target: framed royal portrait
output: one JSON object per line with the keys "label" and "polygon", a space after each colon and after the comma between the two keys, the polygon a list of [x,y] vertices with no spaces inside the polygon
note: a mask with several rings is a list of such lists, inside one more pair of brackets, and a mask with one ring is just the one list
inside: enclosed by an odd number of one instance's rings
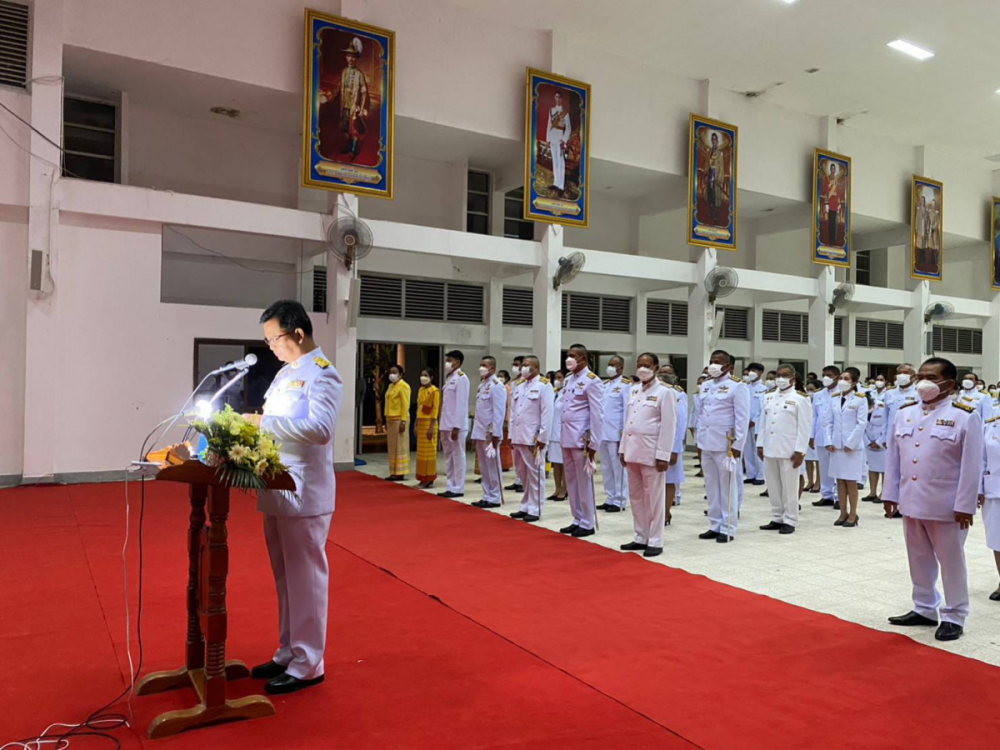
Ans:
{"label": "framed royal portrait", "polygon": [[989,235],[990,239],[991,263],[991,289],[995,291],[1000,291],[1000,197],[993,197],[991,202],[990,223],[990,231]]}
{"label": "framed royal portrait", "polygon": [[305,16],[304,104],[302,185],[306,187],[336,190],[389,199],[393,198],[394,132],[394,75],[395,53],[394,32],[307,9]]}
{"label": "framed royal portrait", "polygon": [[738,208],[738,127],[691,114],[689,129],[688,244],[730,250],[737,250]]}
{"label": "framed royal portrait", "polygon": [[943,281],[943,183],[931,179],[914,175],[912,179],[911,196],[911,277],[918,280]]}
{"label": "framed royal portrait", "polygon": [[525,175],[524,219],[584,228],[589,227],[589,155],[591,88],[589,84],[529,68],[526,72]]}
{"label": "framed royal portrait", "polygon": [[852,169],[850,157],[816,148],[814,153],[813,176],[813,216],[812,227],[813,249],[813,263],[849,267],[852,262],[851,229],[852,225],[851,202],[851,189]]}

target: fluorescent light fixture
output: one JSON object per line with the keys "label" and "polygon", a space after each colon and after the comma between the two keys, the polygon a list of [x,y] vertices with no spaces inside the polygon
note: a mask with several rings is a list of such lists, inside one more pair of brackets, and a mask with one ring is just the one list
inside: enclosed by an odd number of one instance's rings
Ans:
{"label": "fluorescent light fixture", "polygon": [[1000,94],[1000,88],[998,88],[995,93]]}
{"label": "fluorescent light fixture", "polygon": [[799,0],[782,0],[787,4],[793,4]]}
{"label": "fluorescent light fixture", "polygon": [[887,44],[887,46],[916,58],[922,61],[934,57],[934,53],[930,51],[908,42],[901,39],[898,39]]}

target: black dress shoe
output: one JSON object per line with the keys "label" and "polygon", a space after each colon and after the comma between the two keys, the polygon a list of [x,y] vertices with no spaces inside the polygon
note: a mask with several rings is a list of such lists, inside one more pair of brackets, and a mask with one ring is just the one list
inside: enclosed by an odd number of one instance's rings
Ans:
{"label": "black dress shoe", "polygon": [[567,501],[568,497],[566,496],[559,497],[557,496],[553,496],[549,498],[549,499],[555,502],[560,502]]}
{"label": "black dress shoe", "polygon": [[485,509],[493,509],[501,507],[501,503],[493,503],[486,501],[482,501],[481,507]]}
{"label": "black dress shoe", "polygon": [[537,522],[539,520],[539,516],[534,515],[530,514],[524,514],[521,519],[523,521],[529,523]]}
{"label": "black dress shoe", "polygon": [[779,533],[784,535],[791,534],[795,532],[795,527],[789,524],[782,524]]}
{"label": "black dress shoe", "polygon": [[719,532],[710,530],[698,535],[698,539],[708,540],[715,539],[720,536]]}
{"label": "black dress shoe", "polygon": [[754,482],[754,480],[749,478],[745,478],[743,483],[746,484],[753,484]]}
{"label": "black dress shoe", "polygon": [[523,491],[523,487],[519,484],[515,482],[511,485],[505,487],[504,489],[510,491]]}
{"label": "black dress shoe", "polygon": [[324,675],[308,680],[299,679],[287,674],[283,674],[276,677],[265,684],[265,692],[272,695],[287,694],[292,693],[324,682]]}
{"label": "black dress shoe", "polygon": [[596,505],[596,510],[607,511],[609,507],[612,507],[606,502],[600,505]]}
{"label": "black dress shoe", "polygon": [[721,535],[717,536],[715,541],[718,543],[727,543],[731,541],[734,542],[736,540],[734,536],[728,536],[723,534],[719,534]]}
{"label": "black dress shoe", "polygon": [[889,617],[888,622],[893,625],[906,627],[915,626],[938,626],[938,621],[919,614],[914,611],[912,611],[904,615]]}
{"label": "black dress shoe", "polygon": [[579,529],[579,526],[575,524],[572,524],[568,526],[560,529],[560,533],[565,534],[571,534],[575,531]]}
{"label": "black dress shoe", "polygon": [[704,475],[703,471],[699,470],[695,475],[695,477],[701,478],[699,477],[704,477]]}
{"label": "black dress shoe", "polygon": [[450,499],[464,497],[464,493],[457,493],[450,491],[445,491],[436,494],[439,497]]}
{"label": "black dress shoe", "polygon": [[841,505],[839,501],[839,500],[835,501],[834,502],[833,507],[836,511],[841,509]]}
{"label": "black dress shoe", "polygon": [[509,514],[512,519],[520,520],[524,518],[527,514],[521,511],[517,511]]}
{"label": "black dress shoe", "polygon": [[862,498],[861,499],[862,502],[880,502],[879,498],[874,495],[869,495]]}
{"label": "black dress shoe", "polygon": [[270,680],[284,674],[288,665],[281,665],[271,660],[270,662],[253,667],[251,671],[251,677],[254,679],[263,679]]}
{"label": "black dress shoe", "polygon": [[571,532],[571,536],[578,538],[587,537],[595,534],[595,529],[585,529],[578,527],[573,531]]}
{"label": "black dress shoe", "polygon": [[481,508],[485,507],[484,503],[486,502],[482,500],[473,501],[473,502],[469,504],[473,507]]}
{"label": "black dress shoe", "polygon": [[753,480],[752,483],[755,486],[762,486],[765,484],[765,480]]}
{"label": "black dress shoe", "polygon": [[661,547],[650,547],[648,545],[643,553],[643,557],[650,558],[658,556],[662,554],[663,548]]}
{"label": "black dress shoe", "polygon": [[647,549],[647,545],[635,542],[631,542],[629,543],[620,545],[620,550],[625,551],[641,551]]}
{"label": "black dress shoe", "polygon": [[964,631],[963,627],[951,622],[942,621],[935,633],[935,639],[939,641],[949,641],[956,640],[961,637]]}
{"label": "black dress shoe", "polygon": [[760,526],[760,530],[772,531],[773,530],[779,530],[782,528],[782,524],[771,520],[768,524]]}
{"label": "black dress shoe", "polygon": [[1000,601],[1000,588],[997,588],[999,589],[990,594],[989,599],[991,601]]}
{"label": "black dress shoe", "polygon": [[829,498],[822,498],[818,501],[815,501],[811,504],[816,507],[833,507],[834,503],[833,499]]}
{"label": "black dress shoe", "polygon": [[478,477],[474,480],[473,480],[475,484],[481,484],[482,482],[482,478],[480,477]]}
{"label": "black dress shoe", "polygon": [[769,497],[769,492],[770,491],[766,490],[760,494],[760,497]]}
{"label": "black dress shoe", "polygon": [[617,513],[622,511],[623,509],[620,507],[612,505],[607,505],[604,510],[608,513]]}

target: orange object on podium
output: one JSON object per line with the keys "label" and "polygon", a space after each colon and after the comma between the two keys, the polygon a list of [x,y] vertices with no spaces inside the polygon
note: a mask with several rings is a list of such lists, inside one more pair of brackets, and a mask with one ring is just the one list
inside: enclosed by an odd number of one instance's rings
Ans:
{"label": "orange object on podium", "polygon": [[[188,460],[178,464],[170,462],[157,473],[156,480],[188,483],[191,509],[188,537],[187,633],[185,665],[177,670],[153,673],[138,681],[135,691],[137,695],[147,695],[184,687],[193,687],[200,703],[192,708],[162,713],[151,724],[147,733],[152,740],[167,737],[188,729],[224,722],[265,717],[276,714],[273,704],[263,695],[253,695],[231,701],[226,699],[227,680],[249,677],[250,671],[242,661],[224,659],[227,633],[226,587],[229,563],[229,552],[226,527],[230,506],[230,488],[220,482],[216,469],[198,461]],[[296,491],[295,482],[289,474],[284,473],[266,480],[268,489]]]}

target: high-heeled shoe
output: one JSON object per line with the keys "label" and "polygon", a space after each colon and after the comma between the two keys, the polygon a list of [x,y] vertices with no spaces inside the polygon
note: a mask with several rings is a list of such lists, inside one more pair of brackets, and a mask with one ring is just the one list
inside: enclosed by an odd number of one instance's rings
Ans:
{"label": "high-heeled shoe", "polygon": [[838,518],[834,523],[835,526],[843,526],[845,525],[847,521],[847,517],[846,516],[842,518]]}
{"label": "high-heeled shoe", "polygon": [[860,518],[856,516],[853,522],[848,520],[843,523],[844,528],[851,528],[856,527],[859,523]]}

